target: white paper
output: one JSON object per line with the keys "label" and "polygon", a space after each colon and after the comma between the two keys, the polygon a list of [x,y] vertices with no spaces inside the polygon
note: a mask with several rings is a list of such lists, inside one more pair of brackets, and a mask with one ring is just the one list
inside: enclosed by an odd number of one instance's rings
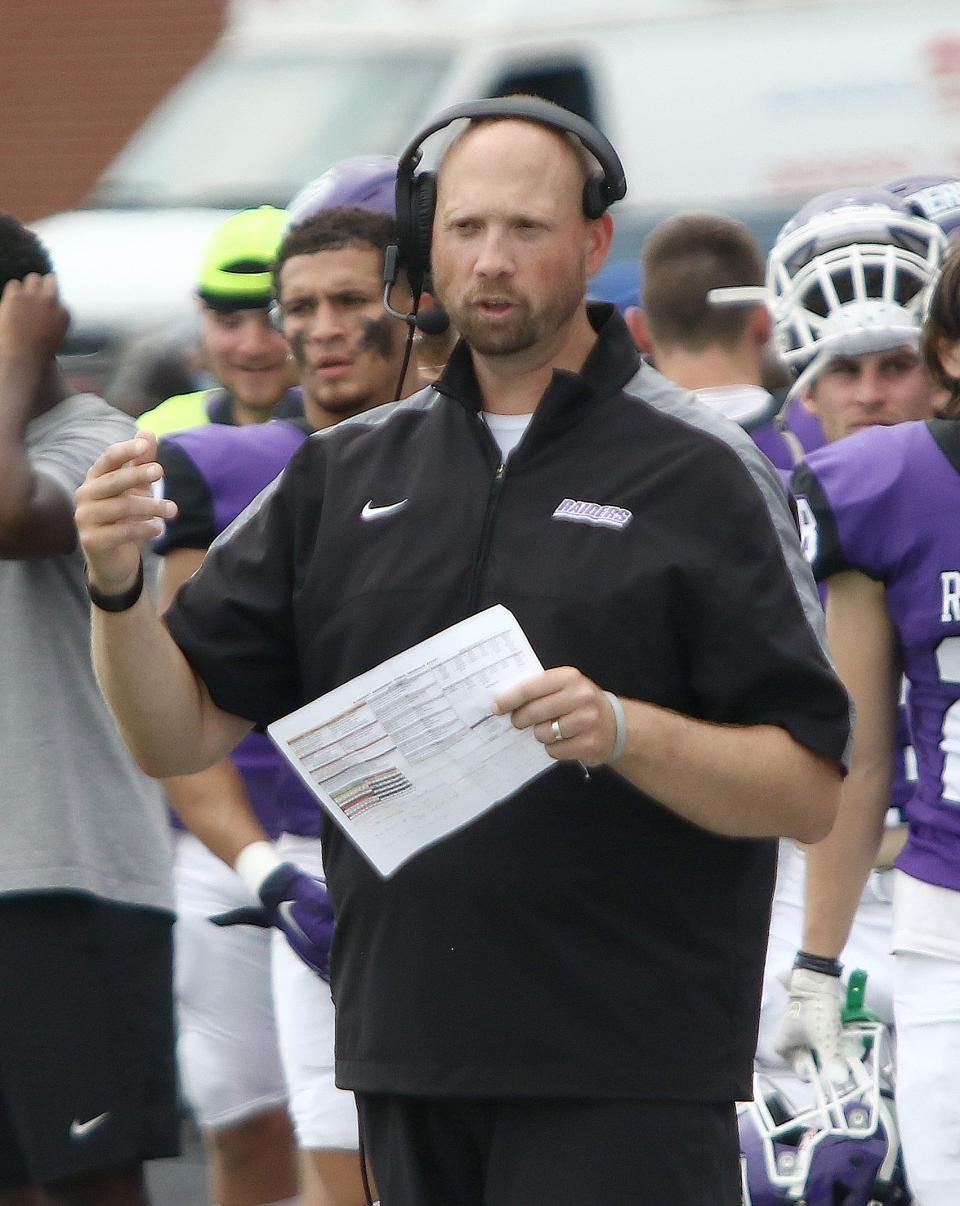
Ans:
{"label": "white paper", "polygon": [[499,604],[452,626],[268,726],[268,733],[321,803],[384,878],[423,848],[468,824],[555,763],[530,730],[517,731],[507,716],[493,716],[490,705],[498,693],[543,671],[541,665],[514,616]]}

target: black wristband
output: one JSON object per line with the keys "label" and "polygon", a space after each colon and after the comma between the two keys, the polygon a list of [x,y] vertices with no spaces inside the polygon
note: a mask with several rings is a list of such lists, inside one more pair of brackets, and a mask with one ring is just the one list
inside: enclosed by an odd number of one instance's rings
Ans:
{"label": "black wristband", "polygon": [[842,965],[836,958],[815,956],[802,950],[798,950],[794,961],[793,968],[808,970],[838,978],[842,975]]}
{"label": "black wristband", "polygon": [[143,591],[144,585],[144,564],[141,556],[136,579],[129,589],[121,593],[109,594],[100,591],[89,581],[89,576],[85,574],[86,587],[89,598],[93,605],[102,611],[117,613],[125,611],[133,607],[139,599]]}

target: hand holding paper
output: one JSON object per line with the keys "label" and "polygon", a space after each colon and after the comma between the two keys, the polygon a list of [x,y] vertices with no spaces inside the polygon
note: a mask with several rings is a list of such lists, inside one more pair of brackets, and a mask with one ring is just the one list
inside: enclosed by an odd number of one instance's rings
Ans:
{"label": "hand holding paper", "polygon": [[542,667],[513,615],[500,605],[473,616],[419,644],[269,726],[269,734],[332,817],[384,878],[423,848],[465,826],[554,764],[544,746],[529,732],[517,730],[507,716],[493,714],[493,697],[542,674]]}
{"label": "hand holding paper", "polygon": [[618,724],[616,712],[609,695],[574,667],[559,667],[544,672],[511,688],[497,696],[493,707],[498,714],[510,713],[513,726],[520,730],[531,728],[535,737],[547,748],[548,755],[558,761],[576,761],[587,768],[605,764],[617,756]]}

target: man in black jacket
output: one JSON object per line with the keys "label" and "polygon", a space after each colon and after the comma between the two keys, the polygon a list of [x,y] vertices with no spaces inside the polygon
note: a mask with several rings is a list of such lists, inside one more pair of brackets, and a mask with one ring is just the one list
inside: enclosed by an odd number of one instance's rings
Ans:
{"label": "man in black jacket", "polygon": [[184,774],[222,755],[254,724],[264,724],[493,602],[511,608],[548,671],[500,697],[497,707],[547,746],[558,767],[382,881],[334,826],[323,853],[338,929],[333,954],[338,1083],[356,1091],[364,1138],[387,1206],[645,1202],[739,1204],[735,1099],[748,1096],[776,835],[815,842],[832,823],[848,731],[847,703],[815,632],[817,604],[782,489],[747,437],[640,363],[626,327],[608,307],[586,309],[584,284],[608,253],[612,221],[583,215],[583,160],[566,137],[529,120],[475,122],[450,148],[440,170],[433,245],[433,286],[463,336],[439,382],[404,402],[351,419],[305,443],[263,505],[211,554],[162,621],[136,587],[139,545],[167,510],[144,493],[157,471],[147,438],[115,447],[78,490],[78,526],[101,607],[94,613],[95,653],[103,687],[135,755],[154,774]]}

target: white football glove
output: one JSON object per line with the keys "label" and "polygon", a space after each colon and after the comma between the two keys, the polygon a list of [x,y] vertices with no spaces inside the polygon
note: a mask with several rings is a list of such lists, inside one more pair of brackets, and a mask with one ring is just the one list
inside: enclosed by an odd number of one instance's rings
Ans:
{"label": "white football glove", "polygon": [[776,1051],[805,1079],[809,1079],[809,1069],[802,1066],[812,1050],[821,1071],[834,1083],[841,1083],[848,1078],[849,1070],[841,1049],[841,1010],[843,998],[842,986],[838,977],[804,968],[793,968],[787,984],[790,999],[786,1012],[779,1025],[775,1039]]}

